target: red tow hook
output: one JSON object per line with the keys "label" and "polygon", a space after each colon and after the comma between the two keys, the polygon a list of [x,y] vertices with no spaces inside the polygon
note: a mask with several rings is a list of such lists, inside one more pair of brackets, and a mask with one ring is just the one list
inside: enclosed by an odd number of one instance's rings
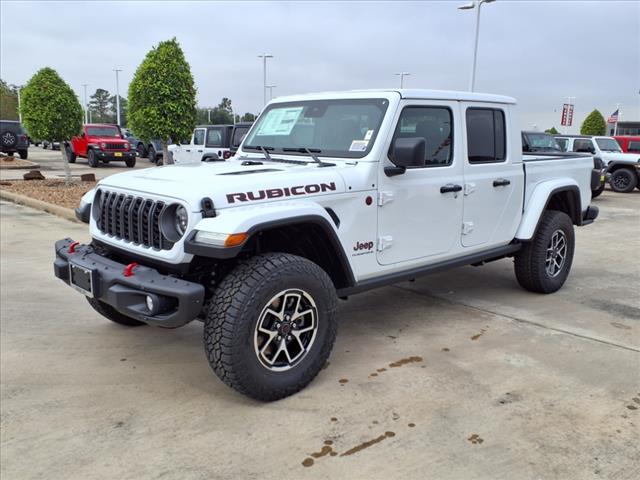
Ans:
{"label": "red tow hook", "polygon": [[68,253],[71,254],[75,253],[76,246],[77,246],[81,243],[77,241],[75,241],[70,244],[68,249]]}
{"label": "red tow hook", "polygon": [[133,269],[139,265],[135,262],[131,262],[133,263],[128,264],[124,269],[123,275],[126,277],[129,277],[134,275]]}

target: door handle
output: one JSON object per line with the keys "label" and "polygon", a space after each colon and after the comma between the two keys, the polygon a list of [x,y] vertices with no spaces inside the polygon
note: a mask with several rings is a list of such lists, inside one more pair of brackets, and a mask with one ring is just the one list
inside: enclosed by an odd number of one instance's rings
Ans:
{"label": "door handle", "polygon": [[198,150],[199,153],[202,153],[204,151],[202,150]]}
{"label": "door handle", "polygon": [[186,152],[190,152],[192,150],[189,149],[185,149]]}
{"label": "door handle", "polygon": [[506,186],[510,185],[510,180],[501,178],[493,181],[493,187],[497,187]]}
{"label": "door handle", "polygon": [[440,189],[440,193],[444,194],[445,193],[455,192],[459,192],[463,189],[461,185],[447,184],[447,185],[441,187]]}

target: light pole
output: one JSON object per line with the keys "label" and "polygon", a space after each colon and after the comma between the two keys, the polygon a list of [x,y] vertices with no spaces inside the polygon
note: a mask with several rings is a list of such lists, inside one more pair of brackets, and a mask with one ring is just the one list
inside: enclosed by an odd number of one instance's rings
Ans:
{"label": "light pole", "polygon": [[16,86],[17,93],[18,107],[19,122],[22,123],[21,103],[21,93],[20,93],[22,86]]}
{"label": "light pole", "polygon": [[480,24],[480,16],[481,6],[486,3],[491,3],[496,0],[474,0],[467,4],[457,7],[461,10],[465,10],[476,9],[476,15],[475,36],[474,47],[473,62],[471,74],[470,85],[469,90],[473,92],[474,90],[477,59],[478,45],[479,32]]}
{"label": "light pole", "polygon": [[400,87],[402,90],[403,86],[403,81],[405,76],[407,76],[411,75],[410,72],[398,72],[400,73],[395,73],[395,75],[400,77]]}
{"label": "light pole", "polygon": [[208,124],[211,124],[211,109],[207,109],[208,117]]}
{"label": "light pole", "polygon": [[272,100],[273,98],[273,89],[277,87],[277,85],[268,85],[265,87],[269,89],[269,100]]}
{"label": "light pole", "polygon": [[82,85],[84,88],[84,105],[85,109],[84,110],[85,112],[84,121],[86,125],[88,122],[88,107],[87,94],[87,90],[88,84],[82,84]]}
{"label": "light pole", "polygon": [[262,58],[263,60],[263,105],[266,105],[267,101],[267,59],[269,58],[273,58],[273,55],[265,53],[261,54],[263,55],[258,55],[258,58]]}
{"label": "light pole", "polygon": [[119,84],[119,72],[123,71],[120,69],[114,69],[114,71],[116,75],[116,97],[117,119],[117,124],[119,127],[121,122],[120,111],[120,105]]}

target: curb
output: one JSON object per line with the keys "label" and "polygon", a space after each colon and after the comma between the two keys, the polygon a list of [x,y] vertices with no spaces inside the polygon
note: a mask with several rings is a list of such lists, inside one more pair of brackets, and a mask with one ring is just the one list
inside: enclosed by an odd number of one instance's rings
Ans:
{"label": "curb", "polygon": [[0,165],[0,171],[5,170],[27,170],[43,168],[38,164],[34,163],[33,165],[24,166],[20,166],[8,165],[6,164]]}
{"label": "curb", "polygon": [[39,200],[30,197],[0,189],[0,198],[6,200],[55,215],[77,223],[82,223],[76,218],[74,210]]}

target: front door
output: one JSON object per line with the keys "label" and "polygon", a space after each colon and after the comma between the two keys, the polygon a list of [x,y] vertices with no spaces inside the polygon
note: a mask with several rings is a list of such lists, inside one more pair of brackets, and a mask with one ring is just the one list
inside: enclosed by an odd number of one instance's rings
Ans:
{"label": "front door", "polygon": [[463,203],[463,158],[460,152],[458,108],[457,102],[430,101],[407,101],[397,115],[395,132],[389,144],[387,158],[382,159],[383,165],[391,166],[393,158],[393,145],[396,138],[424,138],[426,142],[424,166],[408,168],[403,174],[388,176],[381,170],[379,179],[377,259],[380,264],[387,265],[414,260],[436,261],[443,258],[459,245]]}
{"label": "front door", "polygon": [[519,133],[510,131],[506,119],[510,118],[505,112],[506,107],[497,109],[494,104],[484,106],[478,103],[468,104],[463,103],[461,107],[466,126],[466,153],[464,161],[464,209],[462,229],[462,246],[467,247],[484,246],[488,248],[505,244],[512,240],[518,225],[521,214],[524,184],[524,173],[522,164],[521,149],[509,144],[508,139],[516,137]]}

